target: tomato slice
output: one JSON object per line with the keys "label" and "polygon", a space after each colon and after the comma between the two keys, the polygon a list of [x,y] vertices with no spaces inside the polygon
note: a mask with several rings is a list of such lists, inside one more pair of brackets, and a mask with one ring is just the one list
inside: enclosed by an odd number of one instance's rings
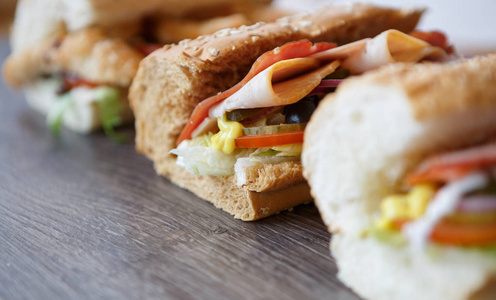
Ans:
{"label": "tomato slice", "polygon": [[409,34],[414,37],[422,40],[432,45],[433,46],[439,47],[446,51],[449,54],[454,52],[454,50],[453,46],[449,45],[447,39],[446,35],[441,32],[437,31],[421,32],[423,31],[415,31]]}
{"label": "tomato slice", "polygon": [[[464,223],[444,220],[435,225],[430,237],[430,239],[435,242],[441,244],[459,246],[482,246],[496,243],[496,222],[488,223]],[[401,230],[402,226],[412,221],[410,220],[403,219],[393,220],[393,224],[396,229]]]}
{"label": "tomato slice", "polygon": [[259,57],[251,68],[249,72],[239,83],[222,93],[213,96],[199,103],[193,111],[188,122],[179,136],[177,142],[178,146],[183,140],[190,139],[192,133],[204,119],[208,117],[208,113],[211,107],[224,100],[236,92],[250,80],[255,76],[275,63],[283,60],[304,57],[336,47],[336,44],[323,42],[314,44],[307,40],[301,40],[299,41],[291,42],[265,53]]}
{"label": "tomato slice", "polygon": [[236,147],[245,148],[254,148],[269,147],[290,144],[299,143],[303,143],[304,130],[300,130],[302,131],[297,131],[282,133],[262,135],[243,136],[235,139]]}
{"label": "tomato slice", "polygon": [[462,224],[446,221],[442,221],[436,225],[430,237],[434,241],[441,244],[464,246],[481,246],[496,243],[496,223],[486,224]]}

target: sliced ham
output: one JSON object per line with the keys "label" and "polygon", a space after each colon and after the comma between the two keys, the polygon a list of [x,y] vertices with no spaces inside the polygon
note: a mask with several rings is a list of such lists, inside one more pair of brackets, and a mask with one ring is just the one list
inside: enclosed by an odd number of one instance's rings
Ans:
{"label": "sliced ham", "polygon": [[245,85],[237,92],[219,104],[211,108],[209,114],[211,118],[221,117],[226,112],[241,108],[245,109],[288,105],[297,102],[311,92],[315,87],[319,85],[322,79],[328,75],[334,72],[339,65],[338,60],[320,67],[320,61],[314,58],[297,58],[278,62],[257,75]]}
{"label": "sliced ham", "polygon": [[426,58],[431,58],[435,59],[443,57],[446,53],[441,48],[433,46],[427,42],[395,30],[388,30],[371,39],[362,40],[340,47],[324,51],[311,56],[323,61],[328,61],[338,59],[344,59],[342,67],[349,70],[352,75],[360,74],[367,71],[375,69],[386,64],[398,62],[417,62]]}

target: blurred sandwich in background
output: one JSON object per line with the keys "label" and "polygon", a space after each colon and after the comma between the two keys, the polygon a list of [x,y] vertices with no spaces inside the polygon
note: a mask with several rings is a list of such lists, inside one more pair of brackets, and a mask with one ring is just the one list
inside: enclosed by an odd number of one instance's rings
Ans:
{"label": "blurred sandwich in background", "polygon": [[270,0],[208,0],[190,1],[168,0],[124,0],[120,1],[104,0],[21,0],[17,7],[11,35],[12,53],[3,66],[4,79],[11,87],[23,89],[31,106],[47,115],[47,123],[52,132],[57,133],[63,125],[77,132],[86,133],[102,127],[109,136],[119,139],[113,128],[133,119],[127,100],[128,89],[142,59],[148,54],[166,44],[214,32],[220,29],[271,20],[282,16],[283,12],[271,7]]}

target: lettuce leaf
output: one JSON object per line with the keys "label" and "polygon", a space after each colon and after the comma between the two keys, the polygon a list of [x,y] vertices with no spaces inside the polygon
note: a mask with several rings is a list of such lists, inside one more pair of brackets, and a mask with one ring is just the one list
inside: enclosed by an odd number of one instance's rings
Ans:
{"label": "lettuce leaf", "polygon": [[177,165],[185,169],[189,172],[198,176],[203,175],[226,176],[234,174],[234,165],[236,161],[236,156],[232,154],[227,154],[209,147],[211,134],[207,134],[193,139],[194,140],[185,140],[175,149],[171,150],[170,153],[177,155]]}
{"label": "lettuce leaf", "polygon": [[98,106],[103,129],[106,135],[110,138],[116,142],[121,143],[127,142],[128,138],[127,134],[117,133],[113,128],[122,124],[122,119],[120,113],[123,107],[120,98],[121,98],[120,91],[116,88],[105,86],[100,86],[95,89],[96,97],[96,102]]}
{"label": "lettuce leaf", "polygon": [[71,105],[73,105],[73,101],[70,93],[66,93],[58,99],[50,110],[48,114],[46,119],[47,125],[53,135],[58,136],[62,127],[63,119],[64,114]]}

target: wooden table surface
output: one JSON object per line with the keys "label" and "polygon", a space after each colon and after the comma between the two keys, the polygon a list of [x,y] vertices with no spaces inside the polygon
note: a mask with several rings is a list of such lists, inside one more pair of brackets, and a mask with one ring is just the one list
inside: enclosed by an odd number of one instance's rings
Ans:
{"label": "wooden table surface", "polygon": [[[114,143],[100,133],[84,136],[64,130],[59,138],[52,137],[46,128],[44,117],[29,108],[21,95],[10,91],[2,81],[0,90],[0,298],[5,299],[293,299],[359,299],[336,279],[336,267],[329,253],[329,236],[314,205],[305,205],[260,221],[247,223],[235,219],[185,190],[180,189],[155,173],[149,160],[135,152],[133,143],[122,145]],[[0,42],[0,62],[4,60],[10,50],[4,37]],[[122,130],[133,137],[135,130],[130,126]]]}

